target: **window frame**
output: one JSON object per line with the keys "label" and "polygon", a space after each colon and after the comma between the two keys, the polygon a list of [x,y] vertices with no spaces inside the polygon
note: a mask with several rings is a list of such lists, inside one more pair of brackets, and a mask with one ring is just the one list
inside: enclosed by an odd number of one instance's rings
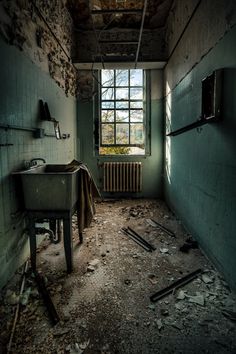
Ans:
{"label": "window frame", "polygon": [[[130,94],[128,99],[123,101],[128,102],[128,109],[120,109],[115,107],[116,102],[120,102],[115,100],[102,100],[101,97],[102,88],[101,79],[101,70],[97,71],[95,75],[95,88],[97,93],[94,99],[94,135],[95,155],[100,156],[121,156],[118,154],[102,154],[98,151],[100,147],[109,147],[113,148],[126,147],[144,147],[144,153],[142,154],[139,153],[135,154],[122,154],[122,156],[148,156],[151,154],[150,147],[150,139],[151,135],[150,126],[150,70],[141,69],[143,70],[143,86],[128,86],[129,94],[130,92],[130,88],[143,88],[143,99],[138,100],[138,99],[134,100],[130,99]],[[128,110],[130,115],[130,111],[135,110],[140,110],[140,108],[130,108],[130,102],[134,102],[143,101],[143,121],[140,123],[143,124],[144,143],[140,144],[102,144],[100,140],[101,140],[101,135],[102,123],[101,119],[102,105],[102,101],[114,101],[114,108],[110,110],[119,111]],[[115,86],[107,86],[106,88],[127,88],[127,86]],[[114,118],[114,122],[110,122],[115,126],[117,123]],[[128,125],[132,124],[129,118]],[[130,73],[129,75],[129,84],[130,82]],[[133,70],[131,69],[122,69],[125,70]],[[117,69],[110,69],[115,71]],[[133,123],[136,124],[141,124],[139,123]],[[129,140],[130,142],[130,135]]]}

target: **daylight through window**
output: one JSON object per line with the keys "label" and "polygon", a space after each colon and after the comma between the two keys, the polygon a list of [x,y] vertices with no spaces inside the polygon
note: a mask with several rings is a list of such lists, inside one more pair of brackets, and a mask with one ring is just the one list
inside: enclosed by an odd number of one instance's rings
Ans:
{"label": "daylight through window", "polygon": [[143,70],[101,70],[101,83],[100,110],[100,143],[99,154],[144,154],[145,150],[144,143],[145,143],[144,94],[144,75]]}

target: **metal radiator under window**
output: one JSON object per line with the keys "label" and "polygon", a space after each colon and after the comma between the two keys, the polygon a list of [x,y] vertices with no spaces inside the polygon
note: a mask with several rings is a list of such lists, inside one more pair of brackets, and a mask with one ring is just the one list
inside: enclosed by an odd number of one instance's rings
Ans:
{"label": "metal radiator under window", "polygon": [[103,165],[103,173],[104,171],[103,180],[104,184],[103,185],[103,190],[106,192],[141,192],[142,182],[142,162],[105,162]]}

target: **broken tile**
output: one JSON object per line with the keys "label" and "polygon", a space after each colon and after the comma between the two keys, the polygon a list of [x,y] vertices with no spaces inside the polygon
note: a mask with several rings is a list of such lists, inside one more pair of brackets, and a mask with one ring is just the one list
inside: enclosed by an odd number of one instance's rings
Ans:
{"label": "broken tile", "polygon": [[197,305],[204,306],[205,304],[205,299],[203,295],[204,294],[202,294],[198,292],[196,292],[196,296],[189,296],[188,294],[188,298],[189,302],[199,304]]}
{"label": "broken tile", "polygon": [[17,293],[13,292],[15,291],[7,290],[5,297],[5,302],[10,305],[14,305],[18,303],[19,301],[19,296],[15,294]]}
{"label": "broken tile", "polygon": [[175,297],[179,300],[182,300],[186,298],[186,292],[188,291],[184,290],[180,290],[178,293],[177,297]]}
{"label": "broken tile", "polygon": [[154,227],[156,227],[157,226],[155,222],[154,222],[150,219],[146,219],[146,222],[150,225]]}
{"label": "broken tile", "polygon": [[88,264],[87,271],[88,272],[94,272],[95,270],[95,268],[93,266],[89,265]]}
{"label": "broken tile", "polygon": [[162,316],[168,316],[169,315],[169,311],[166,309],[161,309],[161,311],[160,312]]}
{"label": "broken tile", "polygon": [[155,310],[155,305],[154,304],[150,304],[148,307],[149,309],[154,310]]}
{"label": "broken tile", "polygon": [[213,277],[209,277],[207,274],[203,273],[202,276],[202,278],[203,282],[207,284],[212,283],[214,282],[214,278]]}
{"label": "broken tile", "polygon": [[162,327],[163,329],[163,324],[162,319],[155,319],[155,323],[159,331],[161,330]]}
{"label": "broken tile", "polygon": [[167,248],[162,247],[164,248],[160,248],[160,252],[163,254],[165,254],[169,252],[169,249]]}

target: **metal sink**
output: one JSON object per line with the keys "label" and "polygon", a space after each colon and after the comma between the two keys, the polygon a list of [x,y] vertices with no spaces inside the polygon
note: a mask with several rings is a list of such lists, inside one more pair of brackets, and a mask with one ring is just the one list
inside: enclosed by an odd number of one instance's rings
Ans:
{"label": "metal sink", "polygon": [[12,173],[15,175],[20,175],[22,182],[25,206],[25,210],[37,210],[41,211],[48,210],[54,211],[55,210],[71,210],[74,206],[78,198],[78,177],[77,173],[81,166],[72,166],[68,171],[68,165],[58,164],[44,164],[46,165],[37,166],[28,170]]}

